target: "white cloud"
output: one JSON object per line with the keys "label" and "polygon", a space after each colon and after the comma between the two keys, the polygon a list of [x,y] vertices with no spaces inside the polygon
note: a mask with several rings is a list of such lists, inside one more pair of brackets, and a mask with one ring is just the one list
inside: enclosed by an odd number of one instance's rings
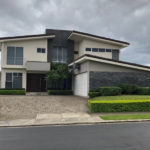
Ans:
{"label": "white cloud", "polygon": [[142,64],[149,64],[150,62],[150,24],[150,20],[148,19],[150,15],[150,0],[133,0],[135,1],[127,0],[124,1],[120,0],[88,0],[88,2],[84,0],[70,0],[72,1],[64,0],[12,0],[0,0],[0,14],[4,17],[0,17],[0,36],[22,35],[25,34],[33,34],[44,33],[45,28],[71,29],[79,30],[85,32],[87,32],[120,40],[124,40],[132,44],[129,47],[123,50],[121,57],[123,60],[137,63]]}

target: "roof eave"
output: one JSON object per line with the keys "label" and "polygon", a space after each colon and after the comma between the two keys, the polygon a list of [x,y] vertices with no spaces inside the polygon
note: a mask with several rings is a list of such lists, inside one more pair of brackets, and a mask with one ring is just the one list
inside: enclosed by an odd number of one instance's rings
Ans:
{"label": "roof eave", "polygon": [[83,38],[88,38],[96,40],[98,40],[109,43],[119,45],[124,48],[125,47],[129,46],[131,44],[126,42],[125,42],[112,39],[107,38],[94,35],[80,32],[76,31],[73,31],[68,38],[69,39],[71,39],[73,35],[79,36]]}

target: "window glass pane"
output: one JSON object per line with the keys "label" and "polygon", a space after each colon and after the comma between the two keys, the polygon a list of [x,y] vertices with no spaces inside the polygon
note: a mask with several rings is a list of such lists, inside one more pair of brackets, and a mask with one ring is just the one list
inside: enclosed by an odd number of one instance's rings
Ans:
{"label": "window glass pane", "polygon": [[16,57],[21,57],[22,59],[23,55],[23,48],[21,47],[16,47]]}
{"label": "window glass pane", "polygon": [[103,48],[99,48],[99,52],[105,52],[105,49]]}
{"label": "window glass pane", "polygon": [[22,88],[22,77],[16,76],[18,77],[14,76],[13,77],[13,88]]}
{"label": "window glass pane", "polygon": [[94,52],[98,52],[98,48],[92,48],[93,53]]}
{"label": "window glass pane", "polygon": [[57,47],[53,47],[52,52],[52,60],[53,62],[57,62]]}
{"label": "window glass pane", "polygon": [[37,53],[41,53],[42,49],[41,51],[41,48],[37,48]]}
{"label": "window glass pane", "polygon": [[63,62],[66,63],[67,63],[67,48],[63,48]]}
{"label": "window glass pane", "polygon": [[5,84],[6,89],[12,88],[12,82],[7,82],[6,80],[6,86]]}
{"label": "window glass pane", "polygon": [[91,51],[91,48],[86,48],[86,51]]}
{"label": "window glass pane", "polygon": [[111,49],[106,49],[106,52],[111,52]]}
{"label": "window glass pane", "polygon": [[16,52],[15,65],[23,65],[23,48],[21,47],[16,47]]}
{"label": "window glass pane", "polygon": [[62,62],[63,60],[62,53],[63,55],[63,48],[62,47],[58,47],[58,62]]}
{"label": "window glass pane", "polygon": [[45,53],[45,49],[43,47],[42,49],[42,53]]}
{"label": "window glass pane", "polygon": [[15,47],[7,47],[7,63],[8,65],[12,65],[16,62],[14,60],[15,58]]}
{"label": "window glass pane", "polygon": [[6,73],[6,81],[12,81],[12,73]]}

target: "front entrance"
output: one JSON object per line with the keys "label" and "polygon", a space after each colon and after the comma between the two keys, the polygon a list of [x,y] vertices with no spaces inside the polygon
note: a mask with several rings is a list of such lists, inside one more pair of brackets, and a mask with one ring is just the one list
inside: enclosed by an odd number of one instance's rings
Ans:
{"label": "front entrance", "polygon": [[28,73],[27,76],[27,92],[46,92],[46,85],[45,74],[32,74]]}

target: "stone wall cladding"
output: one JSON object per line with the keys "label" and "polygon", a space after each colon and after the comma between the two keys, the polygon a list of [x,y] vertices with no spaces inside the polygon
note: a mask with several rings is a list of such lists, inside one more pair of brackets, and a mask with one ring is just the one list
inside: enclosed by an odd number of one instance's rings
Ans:
{"label": "stone wall cladding", "polygon": [[150,86],[150,73],[143,73],[127,72],[90,72],[90,78],[89,76],[90,84],[90,91],[95,90],[102,86],[116,86],[122,83],[127,84],[134,84],[145,87]]}
{"label": "stone wall cladding", "polygon": [[66,47],[68,51],[67,50],[68,56],[67,56],[68,58],[68,63],[71,63],[73,61],[74,55],[74,41],[70,40],[68,40],[68,38],[72,31],[62,30],[57,30],[47,29],[46,32],[46,34],[55,34],[55,38],[53,39],[48,39],[48,62],[51,62],[52,58],[52,49],[55,45],[56,46]]}

